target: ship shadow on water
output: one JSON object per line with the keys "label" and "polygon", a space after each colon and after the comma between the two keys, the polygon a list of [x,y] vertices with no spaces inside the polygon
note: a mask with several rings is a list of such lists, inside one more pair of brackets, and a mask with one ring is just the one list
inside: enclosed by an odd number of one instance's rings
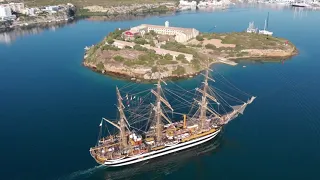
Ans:
{"label": "ship shadow on water", "polygon": [[138,179],[145,178],[149,179],[148,175],[153,179],[157,179],[170,174],[178,170],[185,165],[194,160],[198,160],[199,158],[203,158],[204,156],[211,155],[215,152],[217,152],[222,142],[223,142],[222,133],[220,133],[217,137],[205,143],[195,147],[185,150],[157,158],[139,163],[123,167],[107,167],[101,168],[87,179],[104,179],[108,180],[123,179]]}

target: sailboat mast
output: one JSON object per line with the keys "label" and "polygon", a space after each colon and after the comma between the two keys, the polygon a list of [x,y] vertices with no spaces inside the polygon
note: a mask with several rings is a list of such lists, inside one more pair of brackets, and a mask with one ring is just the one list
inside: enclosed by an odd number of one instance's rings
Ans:
{"label": "sailboat mast", "polygon": [[161,122],[161,101],[160,97],[161,89],[161,81],[160,76],[159,74],[159,79],[157,84],[157,88],[156,105],[156,138],[158,142],[159,140],[160,142],[162,133]]}
{"label": "sailboat mast", "polygon": [[269,11],[268,13],[265,27],[265,30],[268,29],[269,17]]}
{"label": "sailboat mast", "polygon": [[118,101],[118,107],[120,119],[119,123],[120,125],[120,134],[121,146],[124,148],[128,146],[126,132],[126,125],[127,127],[125,120],[126,122],[126,119],[123,109],[124,106],[122,102],[122,98],[119,90],[117,86],[116,88]]}
{"label": "sailboat mast", "polygon": [[205,78],[204,83],[203,81],[204,85],[202,95],[201,107],[200,111],[200,115],[199,120],[200,120],[199,125],[199,130],[201,131],[203,129],[205,120],[206,120],[207,103],[207,97],[206,99],[207,95],[208,81],[208,68],[206,71]]}

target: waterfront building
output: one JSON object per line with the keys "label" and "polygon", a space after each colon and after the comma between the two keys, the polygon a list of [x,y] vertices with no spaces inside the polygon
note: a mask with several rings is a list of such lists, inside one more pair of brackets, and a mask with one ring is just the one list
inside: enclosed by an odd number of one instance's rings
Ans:
{"label": "waterfront building", "polygon": [[46,6],[45,8],[45,12],[46,11],[50,13],[55,13],[59,10],[59,6]]}
{"label": "waterfront building", "polygon": [[193,28],[192,28],[170,27],[168,21],[166,21],[165,24],[165,26],[154,25],[146,24],[142,24],[138,26],[134,27],[129,30],[124,32],[123,34],[125,38],[126,39],[131,37],[132,35],[133,34],[140,33],[141,37],[142,36],[146,33],[150,33],[150,31],[153,31],[158,34],[163,35],[170,35],[174,36],[176,41],[182,43],[186,42],[191,39],[194,38],[199,35],[199,31]]}
{"label": "waterfront building", "polygon": [[0,4],[0,20],[12,20],[16,18],[16,16],[14,15],[12,15],[11,9],[9,5],[10,4]]}
{"label": "waterfront building", "polygon": [[24,9],[25,8],[24,3],[9,3],[9,5],[12,11],[20,13],[22,13],[22,12]]}
{"label": "waterfront building", "polygon": [[31,16],[35,16],[36,10],[35,8],[26,8],[21,12],[24,14]]}
{"label": "waterfront building", "polygon": [[197,4],[197,2],[195,1],[190,1],[192,2],[181,0],[179,2],[179,6],[196,6]]}
{"label": "waterfront building", "polygon": [[11,8],[6,4],[2,4],[4,5],[0,5],[0,17],[7,17],[12,15],[11,10]]}

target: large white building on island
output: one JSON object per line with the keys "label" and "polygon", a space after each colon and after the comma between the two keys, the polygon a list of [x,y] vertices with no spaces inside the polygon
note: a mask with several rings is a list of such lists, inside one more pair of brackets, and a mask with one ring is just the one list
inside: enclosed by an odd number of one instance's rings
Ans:
{"label": "large white building on island", "polygon": [[137,34],[139,34],[143,36],[146,33],[150,33],[150,31],[153,31],[158,34],[163,35],[170,35],[175,36],[175,40],[178,42],[182,43],[186,42],[191,39],[194,38],[199,35],[199,31],[193,28],[192,28],[170,27],[168,21],[166,21],[165,24],[165,26],[154,25],[146,24],[142,24],[138,26],[134,27],[127,31],[123,34],[126,38],[130,39],[133,36]]}

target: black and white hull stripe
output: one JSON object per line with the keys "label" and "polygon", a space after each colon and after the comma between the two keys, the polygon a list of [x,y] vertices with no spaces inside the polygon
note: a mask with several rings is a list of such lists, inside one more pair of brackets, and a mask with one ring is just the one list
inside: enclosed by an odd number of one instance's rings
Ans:
{"label": "black and white hull stripe", "polygon": [[199,145],[208,141],[214,138],[220,131],[220,129],[215,132],[205,136],[189,141],[172,146],[161,149],[156,151],[152,151],[148,153],[143,154],[134,156],[135,157],[130,157],[122,159],[110,161],[105,161],[104,165],[112,167],[116,167],[123,166],[140,162],[151,159],[169,154],[175,152],[190,148]]}

